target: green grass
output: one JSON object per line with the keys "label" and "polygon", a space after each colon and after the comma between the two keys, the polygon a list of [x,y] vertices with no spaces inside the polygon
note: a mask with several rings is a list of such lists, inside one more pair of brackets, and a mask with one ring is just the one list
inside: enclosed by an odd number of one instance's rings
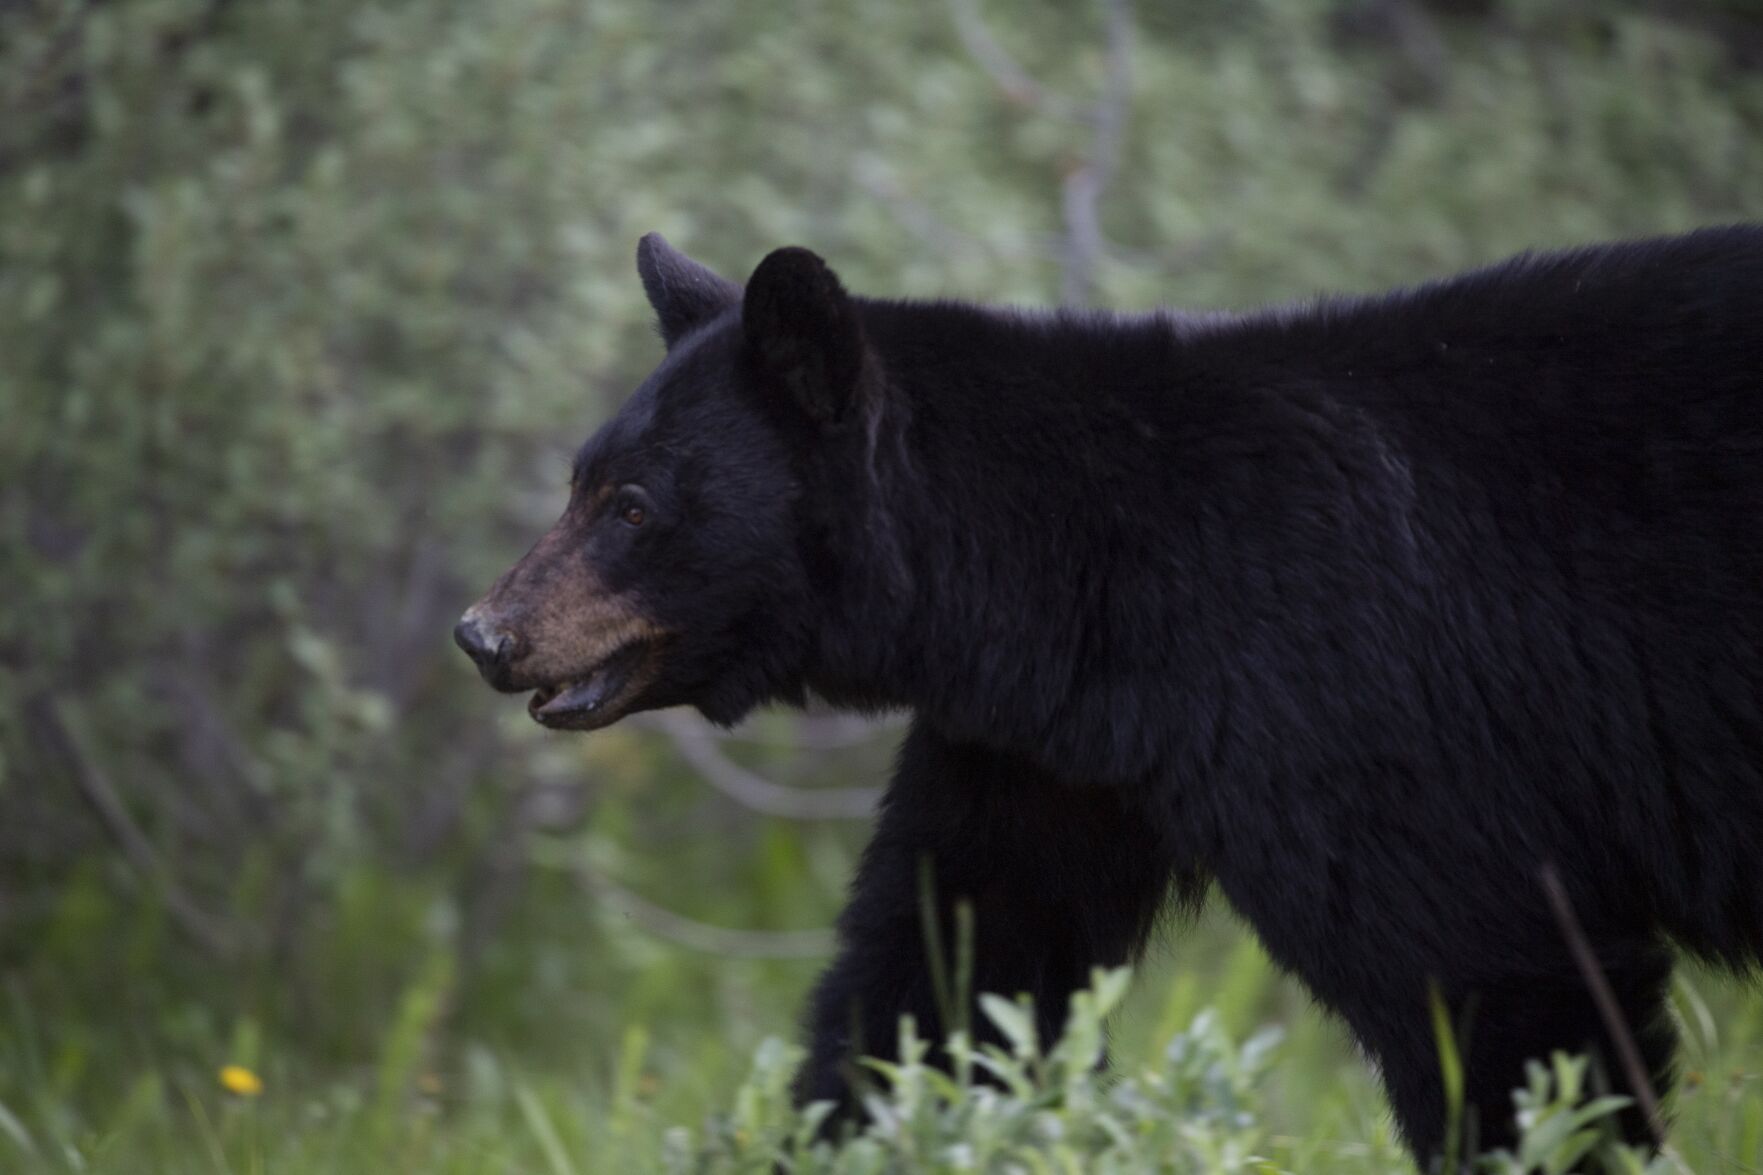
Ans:
{"label": "green grass", "polygon": [[[792,1018],[818,963],[709,958],[660,941],[627,921],[613,903],[593,904],[549,870],[536,876],[496,944],[464,975],[439,883],[360,871],[339,884],[329,934],[313,944],[313,957],[258,969],[219,967],[194,957],[147,904],[130,905],[94,876],[46,916],[30,956],[7,968],[0,1014],[0,1170],[36,1172],[497,1172],[764,1171],[804,1127],[781,1092],[794,1061]],[[1038,1077],[1007,1098],[948,1088],[920,1066],[897,1073],[892,1131],[796,1161],[798,1171],[951,1170],[977,1154],[1013,1155],[1017,1170],[1408,1170],[1373,1079],[1338,1026],[1321,1016],[1230,918],[1216,914],[1166,935],[1127,997],[1111,986],[1099,1004],[1110,1016],[1114,1078],[1096,1084],[1080,1061],[1088,1037],[1047,1061],[1025,1049],[1011,1064]],[[1763,1148],[1763,994],[1720,977],[1687,970],[1674,1001],[1684,1029],[1686,1080],[1676,1098],[1675,1156],[1692,1171],[1754,1171]],[[247,1066],[264,1084],[256,1097],[227,1092],[218,1076],[225,1064]]]}

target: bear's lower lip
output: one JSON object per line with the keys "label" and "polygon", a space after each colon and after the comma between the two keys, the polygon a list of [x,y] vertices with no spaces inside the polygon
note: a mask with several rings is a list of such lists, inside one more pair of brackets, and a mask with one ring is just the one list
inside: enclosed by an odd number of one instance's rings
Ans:
{"label": "bear's lower lip", "polygon": [[609,721],[611,704],[624,693],[641,658],[642,645],[640,641],[626,645],[585,675],[536,689],[528,703],[529,714],[542,725],[568,729],[588,729]]}

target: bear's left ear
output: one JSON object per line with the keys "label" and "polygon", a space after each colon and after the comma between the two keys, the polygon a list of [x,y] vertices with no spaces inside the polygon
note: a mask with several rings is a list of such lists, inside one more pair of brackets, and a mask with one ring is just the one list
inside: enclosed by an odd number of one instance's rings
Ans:
{"label": "bear's left ear", "polygon": [[779,248],[763,259],[746,285],[742,312],[745,337],[755,361],[765,375],[776,382],[813,421],[833,425],[846,419],[856,403],[867,351],[854,304],[831,269],[816,254],[802,247]]}
{"label": "bear's left ear", "polygon": [[741,298],[738,287],[672,247],[659,233],[650,233],[641,238],[637,252],[637,267],[648,298],[657,314],[658,324],[665,346],[671,349],[679,339],[723,310],[736,305]]}

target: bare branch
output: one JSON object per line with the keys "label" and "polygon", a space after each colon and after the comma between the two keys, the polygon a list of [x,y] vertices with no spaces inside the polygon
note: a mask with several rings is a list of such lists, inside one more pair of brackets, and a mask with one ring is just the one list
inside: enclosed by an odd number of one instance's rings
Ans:
{"label": "bare branch", "polygon": [[999,240],[962,229],[950,224],[927,205],[907,194],[878,167],[859,167],[854,170],[854,178],[860,188],[882,203],[897,222],[931,248],[940,252],[967,247],[976,247],[1011,258],[1042,261],[1057,259],[1061,238],[1051,235],[1015,240]]}
{"label": "bare branch", "polygon": [[1129,0],[1103,0],[1107,27],[1107,64],[1104,88],[1087,116],[1093,130],[1089,158],[1065,177],[1062,186],[1062,203],[1065,228],[1060,301],[1065,305],[1086,305],[1092,297],[1096,267],[1108,251],[1100,220],[1100,202],[1117,171],[1130,108],[1132,16]]}
{"label": "bare branch", "polygon": [[155,690],[169,701],[178,719],[179,761],[187,778],[160,795],[167,808],[179,817],[180,826],[200,832],[209,839],[236,839],[244,828],[263,830],[273,826],[276,814],[268,792],[266,768],[238,733],[210,684],[223,675],[204,671],[208,666],[206,642],[186,636],[186,650],[179,662],[154,665],[150,679]]}
{"label": "bare branch", "polygon": [[173,923],[202,949],[220,958],[232,954],[238,939],[179,889],[143,831],[136,824],[106,773],[84,748],[62,716],[57,701],[51,694],[39,694],[25,703],[25,711],[52,751],[66,763],[75,783],[134,871],[145,881],[158,888]]}
{"label": "bare branch", "polygon": [[1629,1026],[1597,958],[1581,927],[1564,886],[1553,864],[1540,869],[1540,880],[1560,927],[1614,1044],[1621,1065],[1634,1095],[1644,1114],[1656,1142],[1662,1146],[1666,1142],[1665,1122],[1658,1099]]}
{"label": "bare branch", "polygon": [[[973,59],[1015,103],[1084,123],[1091,129],[1087,157],[1061,178],[1062,235],[1054,242],[1060,273],[1060,303],[1068,306],[1087,305],[1093,298],[1096,271],[1101,261],[1113,253],[1101,226],[1100,203],[1118,170],[1131,102],[1131,49],[1133,22],[1130,0],[1102,0],[1107,38],[1106,71],[1101,92],[1087,109],[1044,89],[1002,46],[980,16],[976,0],[949,0],[959,37]],[[897,192],[881,192],[871,175],[864,186],[884,200],[899,222],[934,245],[946,245],[962,238],[923,207],[904,200]]]}
{"label": "bare branch", "polygon": [[[800,715],[788,734],[778,735],[762,733],[751,725],[725,729],[700,724],[700,729],[720,743],[818,751],[846,749],[870,743],[880,736],[905,729],[906,719],[902,714],[875,718],[840,712],[810,712]],[[626,718],[625,723],[644,730],[666,733],[666,712],[646,712]]]}
{"label": "bare branch", "polygon": [[789,788],[772,783],[727,757],[720,748],[715,735],[707,725],[680,711],[665,711],[656,715],[652,724],[668,736],[682,757],[712,786],[743,805],[761,813],[793,819],[866,819],[872,816],[882,789],[870,787],[826,789]]}
{"label": "bare branch", "polygon": [[636,925],[660,938],[697,951],[733,958],[780,959],[822,957],[832,952],[837,938],[829,928],[794,931],[752,931],[713,926],[681,915],[656,904],[630,890],[588,865],[579,855],[542,850],[536,845],[532,858],[535,864],[566,869],[596,898],[615,907]]}
{"label": "bare branch", "polygon": [[1058,262],[1064,237],[1054,234],[1033,234],[1014,239],[1001,239],[972,232],[951,224],[925,203],[909,195],[880,168],[860,166],[854,169],[853,177],[859,187],[882,204],[897,223],[935,252],[944,253],[957,249],[976,248],[1012,259],[1039,262]]}
{"label": "bare branch", "polygon": [[[857,186],[883,205],[896,222],[932,249],[940,252],[970,247],[1015,260],[1062,263],[1070,246],[1066,234],[1023,234],[1013,238],[1000,238],[966,230],[948,222],[926,203],[911,196],[880,167],[859,165],[852,174]],[[1098,228],[1097,244],[1107,261],[1141,270],[1164,274],[1183,274],[1229,245],[1229,233],[1219,231],[1164,252],[1124,247],[1101,236]]]}
{"label": "bare branch", "polygon": [[[901,732],[907,725],[907,716],[899,713],[878,717],[872,717],[840,712],[810,712],[797,723],[786,745],[817,750],[848,748],[873,742],[879,735]],[[742,741],[764,745],[769,741],[745,734],[737,730],[726,735],[731,741]]]}
{"label": "bare branch", "polygon": [[1014,103],[1034,107],[1051,116],[1074,120],[1083,117],[1077,105],[1064,97],[1045,89],[1016,61],[990,31],[978,10],[976,0],[949,0],[958,34],[966,50]]}

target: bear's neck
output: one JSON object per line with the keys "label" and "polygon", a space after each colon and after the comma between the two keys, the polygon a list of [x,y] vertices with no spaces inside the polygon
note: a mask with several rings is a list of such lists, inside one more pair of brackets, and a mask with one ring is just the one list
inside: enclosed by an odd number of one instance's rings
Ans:
{"label": "bear's neck", "polygon": [[910,707],[949,736],[1032,755],[1056,771],[1090,763],[1111,777],[1150,770],[1164,749],[1132,745],[1136,710],[1156,704],[1174,666],[1224,638],[1205,631],[1203,537],[1218,520],[1205,516],[1231,493],[1228,518],[1265,496],[1282,444],[1269,437],[1268,397],[1211,367],[1197,341],[1227,326],[1166,316],[1018,315],[965,306],[869,302],[863,323],[888,387],[866,437],[863,508],[839,537],[830,561],[846,571],[830,598],[809,686],[836,703],[866,708]]}

